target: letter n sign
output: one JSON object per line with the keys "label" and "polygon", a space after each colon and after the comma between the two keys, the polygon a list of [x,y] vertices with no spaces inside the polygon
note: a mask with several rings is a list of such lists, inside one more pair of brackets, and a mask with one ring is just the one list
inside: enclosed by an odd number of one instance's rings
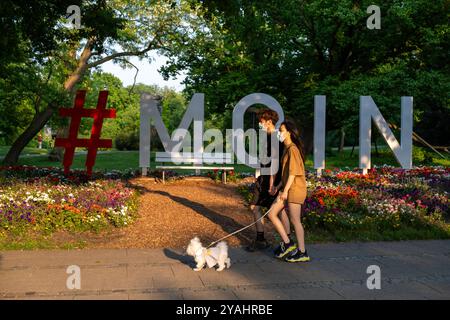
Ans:
{"label": "letter n sign", "polygon": [[365,175],[371,167],[371,120],[373,119],[377,127],[390,148],[393,152],[400,165],[405,169],[412,169],[412,143],[413,121],[413,97],[401,97],[401,146],[398,142],[378,108],[373,100],[370,96],[360,96],[360,130],[359,137],[360,167]]}

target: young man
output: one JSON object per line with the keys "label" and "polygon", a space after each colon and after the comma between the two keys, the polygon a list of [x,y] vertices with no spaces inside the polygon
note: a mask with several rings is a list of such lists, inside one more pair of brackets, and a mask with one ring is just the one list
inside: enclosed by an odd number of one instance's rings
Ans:
{"label": "young man", "polygon": [[[280,167],[275,175],[260,175],[256,181],[253,200],[250,207],[253,212],[255,221],[259,219],[262,215],[261,210],[262,207],[269,209],[276,198],[277,194],[275,187],[281,182],[281,171]],[[276,112],[271,110],[264,110],[258,114],[259,125],[260,129],[267,132],[267,156],[271,158],[271,135],[276,133],[275,125],[278,121],[278,116]],[[268,248],[270,245],[266,240],[264,236],[264,218],[256,223],[256,229],[257,233],[256,238],[246,249],[251,252]],[[288,230],[288,234],[290,234],[290,225],[288,216],[285,209],[281,214],[281,219],[285,230]],[[283,153],[284,147],[283,143],[279,143],[279,161]],[[271,167],[270,161],[268,164],[261,164],[261,167]]]}

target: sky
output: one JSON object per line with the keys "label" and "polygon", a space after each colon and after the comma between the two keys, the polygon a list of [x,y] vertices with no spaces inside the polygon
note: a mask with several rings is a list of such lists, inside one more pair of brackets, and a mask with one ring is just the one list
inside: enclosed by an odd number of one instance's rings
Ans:
{"label": "sky", "polygon": [[[172,88],[178,91],[182,91],[185,87],[180,83],[186,78],[184,74],[180,75],[175,79],[170,79],[166,82],[159,73],[158,70],[167,60],[164,56],[160,56],[155,52],[151,53],[152,60],[150,64],[147,58],[140,61],[137,57],[132,57],[127,59],[136,66],[139,70],[136,80],[136,83],[141,83],[149,85],[153,85],[155,84],[161,87],[168,86],[166,87]],[[101,65],[104,72],[112,73],[122,81],[124,86],[133,85],[134,79],[137,70],[133,67],[125,69],[121,68],[118,64],[114,64],[111,60]]]}

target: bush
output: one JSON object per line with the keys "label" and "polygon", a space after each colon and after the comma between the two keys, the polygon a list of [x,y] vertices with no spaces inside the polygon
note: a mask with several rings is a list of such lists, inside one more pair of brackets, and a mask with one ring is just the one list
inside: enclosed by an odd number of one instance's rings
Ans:
{"label": "bush", "polygon": [[413,160],[413,164],[418,165],[428,165],[433,163],[433,157],[434,155],[429,151],[423,148],[414,146],[413,149],[413,155],[412,153]]}
{"label": "bush", "polygon": [[129,132],[127,133],[121,133],[116,136],[115,141],[115,147],[119,150],[139,150],[139,134],[136,132]]}

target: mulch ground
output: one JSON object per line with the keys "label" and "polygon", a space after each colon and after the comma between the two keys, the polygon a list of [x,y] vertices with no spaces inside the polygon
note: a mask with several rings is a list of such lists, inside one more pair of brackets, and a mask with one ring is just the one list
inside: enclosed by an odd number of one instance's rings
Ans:
{"label": "mulch ground", "polygon": [[[209,179],[185,179],[164,183],[158,182],[153,178],[137,178],[130,181],[132,185],[140,191],[139,212],[139,217],[131,226],[95,235],[83,236],[88,248],[161,248],[165,247],[176,248],[186,247],[189,242],[194,236],[198,236],[205,245],[220,238],[253,222],[253,214],[245,203],[242,196],[236,192],[237,185],[232,183],[227,184],[217,183]],[[225,240],[231,246],[247,245],[255,236],[255,230],[253,226],[240,233]],[[266,223],[266,236],[269,240],[273,240],[273,229],[270,223]]]}

